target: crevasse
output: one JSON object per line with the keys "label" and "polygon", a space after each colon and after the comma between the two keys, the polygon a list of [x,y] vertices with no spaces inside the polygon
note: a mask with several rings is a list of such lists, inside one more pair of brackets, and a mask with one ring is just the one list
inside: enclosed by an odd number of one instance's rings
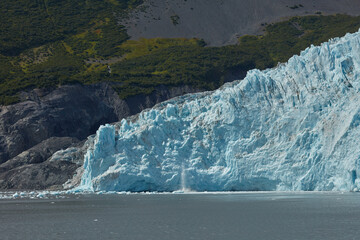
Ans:
{"label": "crevasse", "polygon": [[294,56],[287,63],[266,71],[253,70],[249,72],[244,80],[227,84],[220,89],[212,92],[188,95],[165,102],[139,114],[136,119],[123,120],[115,125],[106,125],[99,128],[94,139],[85,156],[84,171],[79,189],[95,191],[173,191],[183,188],[199,191],[254,190],[278,190],[285,191],[314,190],[325,190],[346,191],[357,190],[360,186],[360,32],[325,42],[320,46],[307,48],[298,56]]}

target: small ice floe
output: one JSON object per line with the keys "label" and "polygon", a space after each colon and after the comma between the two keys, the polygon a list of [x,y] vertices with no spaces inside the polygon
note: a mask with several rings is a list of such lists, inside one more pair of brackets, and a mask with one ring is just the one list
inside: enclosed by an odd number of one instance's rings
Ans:
{"label": "small ice floe", "polygon": [[20,196],[21,195],[17,192],[16,192],[11,196],[14,198],[19,198]]}

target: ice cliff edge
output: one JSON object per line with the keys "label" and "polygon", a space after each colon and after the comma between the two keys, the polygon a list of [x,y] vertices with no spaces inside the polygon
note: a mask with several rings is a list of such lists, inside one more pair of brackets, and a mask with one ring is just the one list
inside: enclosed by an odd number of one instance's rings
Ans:
{"label": "ice cliff edge", "polygon": [[79,189],[94,191],[172,191],[184,188],[201,191],[244,190],[282,190],[286,191],[309,190],[333,190],[350,191],[360,189],[360,32],[331,40],[317,47],[311,47],[276,68],[263,71],[255,70],[250,71],[244,80],[231,83],[213,92],[188,95],[168,101],[142,113],[134,120],[124,120],[114,125],[101,126],[85,156],[84,171]]}

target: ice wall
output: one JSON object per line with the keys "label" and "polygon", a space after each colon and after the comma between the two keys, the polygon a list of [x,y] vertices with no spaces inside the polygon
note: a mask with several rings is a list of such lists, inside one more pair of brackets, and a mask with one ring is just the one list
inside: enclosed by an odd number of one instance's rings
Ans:
{"label": "ice wall", "polygon": [[311,47],[276,68],[263,71],[255,70],[250,71],[244,80],[231,83],[213,92],[188,95],[168,101],[140,114],[136,120],[124,120],[114,125],[100,126],[93,143],[86,153],[82,181],[79,188],[84,190],[127,191],[172,191],[184,188],[199,191],[243,190],[283,190],[287,191],[308,190],[357,190],[360,186],[360,77],[360,32],[338,39],[334,39],[317,47]]}

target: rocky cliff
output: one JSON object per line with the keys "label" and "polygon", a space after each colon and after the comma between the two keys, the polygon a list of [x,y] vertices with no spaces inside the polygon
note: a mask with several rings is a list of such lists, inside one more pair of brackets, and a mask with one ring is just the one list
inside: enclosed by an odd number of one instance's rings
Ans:
{"label": "rocky cliff", "polygon": [[49,159],[56,151],[70,147],[83,146],[85,138],[94,133],[101,124],[118,121],[125,117],[135,114],[158,103],[167,99],[198,90],[187,86],[170,88],[161,85],[150,95],[140,95],[129,98],[125,101],[120,99],[108,84],[100,84],[87,86],[75,85],[67,85],[54,90],[42,90],[36,89],[22,94],[23,102],[0,108],[0,189],[42,189],[63,184],[67,180],[71,178],[81,161],[73,162],[69,159],[54,162]]}

